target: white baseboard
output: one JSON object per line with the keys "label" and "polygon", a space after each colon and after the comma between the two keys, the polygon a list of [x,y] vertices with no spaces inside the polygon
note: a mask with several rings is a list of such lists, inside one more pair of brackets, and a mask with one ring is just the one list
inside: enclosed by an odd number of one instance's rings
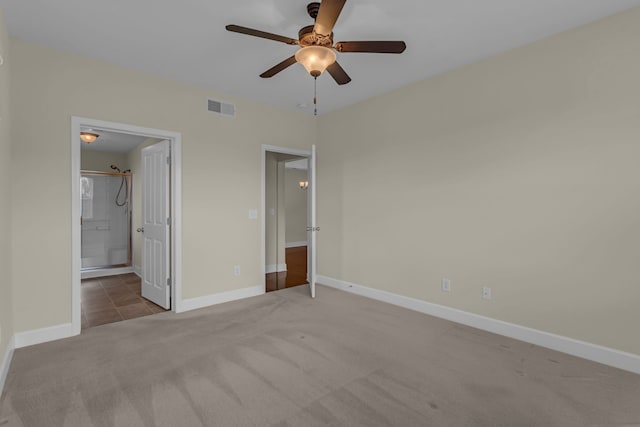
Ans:
{"label": "white baseboard", "polygon": [[278,272],[286,272],[287,270],[287,265],[288,264],[285,263],[281,264],[277,264],[267,265],[265,266],[265,270],[266,274]]}
{"label": "white baseboard", "polygon": [[242,299],[261,295],[265,293],[265,288],[261,284],[259,286],[235,290],[189,299],[184,299],[179,306],[179,310],[175,312],[184,312],[223,303]]}
{"label": "white baseboard", "polygon": [[285,244],[285,248],[299,247],[303,246],[307,246],[307,241],[301,241],[297,242],[289,242]]}
{"label": "white baseboard", "polygon": [[98,277],[103,277],[115,275],[124,274],[130,273],[134,271],[133,267],[123,267],[119,268],[108,268],[93,270],[81,271],[81,279],[86,279]]}
{"label": "white baseboard", "polygon": [[15,348],[20,348],[33,345],[56,340],[74,336],[72,323],[68,323],[29,331],[21,332],[15,334]]}
{"label": "white baseboard", "polygon": [[640,374],[640,355],[630,353],[562,336],[479,315],[413,298],[371,288],[324,276],[317,276],[317,282],[324,285],[416,311],[494,333],[551,349],[621,369]]}
{"label": "white baseboard", "polygon": [[142,271],[141,266],[137,265],[134,265],[133,267],[133,271],[138,277],[142,278]]}
{"label": "white baseboard", "polygon": [[0,366],[0,397],[2,395],[12,359],[15,347],[15,340],[12,336],[8,343],[8,345]]}

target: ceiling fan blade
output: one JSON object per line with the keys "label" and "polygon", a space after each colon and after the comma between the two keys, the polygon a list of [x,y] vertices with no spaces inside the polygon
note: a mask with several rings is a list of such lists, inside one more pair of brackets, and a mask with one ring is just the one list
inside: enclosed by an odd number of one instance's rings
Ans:
{"label": "ceiling fan blade", "polygon": [[335,44],[335,49],[340,52],[356,52],[379,53],[393,53],[398,54],[404,52],[406,45],[404,41],[342,41]]}
{"label": "ceiling fan blade", "polygon": [[280,63],[261,74],[260,77],[265,78],[269,78],[289,67],[297,62],[295,56],[291,56],[291,57],[286,59]]}
{"label": "ceiling fan blade", "polygon": [[339,85],[343,85],[349,83],[351,79],[341,66],[340,66],[338,62],[334,62],[334,63],[327,67],[326,71],[330,74]]}
{"label": "ceiling fan blade", "polygon": [[334,26],[341,12],[346,0],[322,0],[319,9],[314,28],[315,33],[327,36],[331,35]]}
{"label": "ceiling fan blade", "polygon": [[249,28],[236,25],[227,25],[226,28],[229,31],[272,40],[273,40],[293,45],[298,44],[298,40],[283,36],[275,34]]}

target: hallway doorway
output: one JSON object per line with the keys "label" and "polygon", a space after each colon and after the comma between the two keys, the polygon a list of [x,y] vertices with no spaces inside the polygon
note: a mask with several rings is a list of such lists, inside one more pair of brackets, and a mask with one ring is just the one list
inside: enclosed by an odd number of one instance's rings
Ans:
{"label": "hallway doorway", "polygon": [[317,230],[314,226],[315,216],[315,188],[314,184],[315,156],[315,145],[310,152],[263,145],[263,198],[262,202],[263,222],[263,248],[265,291],[269,292],[296,286],[308,285],[311,296],[315,297],[315,234]]}

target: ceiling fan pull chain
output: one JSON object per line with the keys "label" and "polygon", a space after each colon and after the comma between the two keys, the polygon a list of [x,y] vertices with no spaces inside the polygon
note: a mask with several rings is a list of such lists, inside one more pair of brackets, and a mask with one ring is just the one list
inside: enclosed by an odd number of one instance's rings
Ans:
{"label": "ceiling fan pull chain", "polygon": [[317,77],[314,77],[314,101],[313,99],[314,105],[314,116],[317,116]]}

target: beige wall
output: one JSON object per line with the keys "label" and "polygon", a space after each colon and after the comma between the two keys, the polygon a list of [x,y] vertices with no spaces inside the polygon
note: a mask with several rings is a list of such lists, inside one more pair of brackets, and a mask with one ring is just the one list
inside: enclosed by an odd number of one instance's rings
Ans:
{"label": "beige wall", "polygon": [[127,161],[127,155],[125,154],[106,152],[89,150],[81,150],[81,169],[84,170],[95,171],[116,172],[110,168],[111,163],[117,166],[122,170],[127,169],[126,163]]}
{"label": "beige wall", "polygon": [[277,173],[278,164],[276,155],[268,151],[265,156],[265,262],[264,260],[266,270],[269,271],[269,266],[275,264],[277,259]]}
{"label": "beige wall", "polygon": [[[313,117],[285,111],[82,57],[11,40],[13,78],[11,88],[14,137],[12,160],[13,170],[12,241],[15,331],[24,331],[71,322],[70,292],[71,288],[71,195],[70,124],[72,115],[182,132],[183,222],[183,298],[192,298],[237,289],[256,286],[262,283],[260,251],[260,221],[248,220],[248,209],[260,207],[260,173],[261,143],[308,150],[310,146],[296,135],[316,133]],[[218,116],[204,110],[206,97],[220,98],[237,104],[237,117],[233,119]],[[233,265],[241,265],[242,273],[238,278],[233,275]],[[47,208],[47,221],[40,220],[43,206]]]}
{"label": "beige wall", "polygon": [[11,138],[10,132],[9,103],[9,69],[11,62],[9,55],[9,42],[2,12],[0,8],[0,55],[4,59],[4,64],[0,66],[0,207],[0,366],[4,358],[9,341],[13,335],[12,304],[11,261],[12,257],[10,244],[11,240],[11,190],[10,186],[11,178],[10,144]]}
{"label": "beige wall", "polygon": [[299,242],[307,241],[307,234],[306,230],[307,224],[307,191],[300,190],[299,181],[307,181],[307,170],[285,169],[285,181],[284,185],[285,199],[286,223],[286,243]]}
{"label": "beige wall", "polygon": [[286,223],[286,212],[284,202],[284,166],[283,155],[270,152],[267,152],[265,158],[265,207],[266,211],[265,232],[265,267],[268,273],[285,269],[277,267],[286,263],[285,243]]}
{"label": "beige wall", "polygon": [[142,188],[141,183],[142,172],[141,167],[141,153],[142,149],[161,140],[154,138],[149,138],[126,154],[124,163],[126,169],[131,169],[132,179],[131,205],[132,211],[132,264],[136,271],[140,272],[142,259],[141,252],[141,246],[142,236],[136,230],[142,226],[142,213],[141,192]]}
{"label": "beige wall", "polygon": [[[637,328],[640,323],[640,87],[640,9],[619,15],[410,86],[321,118],[319,125],[319,250],[320,274],[625,351],[640,354]],[[440,292],[441,277],[452,279],[452,292]],[[493,289],[492,301],[481,300],[482,285]]]}

